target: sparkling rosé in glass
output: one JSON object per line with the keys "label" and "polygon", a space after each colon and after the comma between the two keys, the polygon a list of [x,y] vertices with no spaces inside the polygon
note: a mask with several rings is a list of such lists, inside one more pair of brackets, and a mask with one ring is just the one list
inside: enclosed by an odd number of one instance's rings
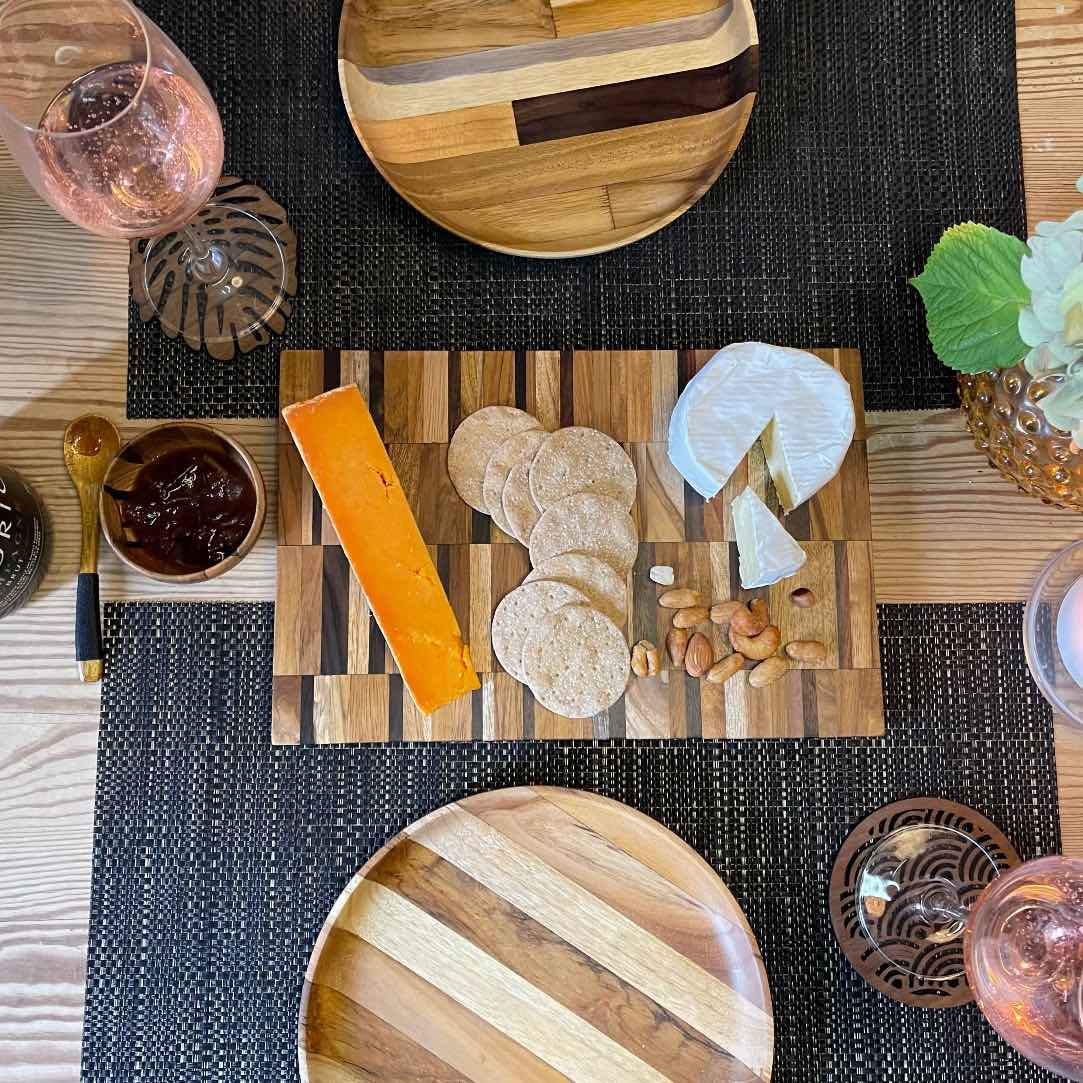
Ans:
{"label": "sparkling ros\u00e9 in glass", "polygon": [[51,202],[69,219],[94,232],[132,238],[162,233],[184,225],[209,198],[222,171],[223,136],[218,113],[207,97],[180,75],[152,65],[144,83],[144,63],[122,62],[97,67],[70,83],[51,102],[39,122],[36,147],[41,163],[41,180]]}

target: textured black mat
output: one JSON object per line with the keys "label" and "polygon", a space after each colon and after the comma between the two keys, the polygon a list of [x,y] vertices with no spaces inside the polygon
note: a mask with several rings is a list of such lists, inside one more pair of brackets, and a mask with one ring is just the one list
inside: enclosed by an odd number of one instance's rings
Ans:
{"label": "textured black mat", "polygon": [[1059,847],[1050,711],[1027,676],[1020,640],[1021,606],[882,607],[880,611],[889,737],[885,740],[526,744],[272,748],[269,743],[272,606],[129,604],[106,607],[107,669],[100,736],[83,1072],[85,1081],[274,1083],[296,1080],[295,1027],[301,980],[314,937],[334,898],[354,871],[385,840],[420,815],[467,793],[528,782],[584,787],[623,800],[659,819],[707,857],[735,893],[759,938],[772,985],[777,1027],[775,1080],[887,1083],[1026,1083],[1053,1078],[1020,1060],[971,1007],[936,1013],[907,1008],[869,990],[844,961],[833,939],[825,906],[831,858],[853,823],[884,801],[930,792],[975,806],[999,824],[1027,858]]}
{"label": "textured black mat", "polygon": [[790,345],[860,347],[864,355],[867,406],[873,410],[954,404],[954,383],[928,349],[918,296],[905,286],[945,226],[970,217],[1021,235],[1024,222],[1012,0],[838,0],[756,0],[762,50],[762,93],[747,133],[731,165],[701,204],[659,234],[615,253],[575,261],[535,261],[495,255],[446,234],[414,211],[376,174],[351,131],[341,100],[334,61],[341,0],[146,0],[142,5],[188,54],[214,91],[226,129],[226,168],[266,187],[287,209],[300,237],[300,294],[285,338],[228,366],[190,352],[132,316],[128,410],[132,417],[273,415],[279,346],[381,348],[705,347],[753,337]]}

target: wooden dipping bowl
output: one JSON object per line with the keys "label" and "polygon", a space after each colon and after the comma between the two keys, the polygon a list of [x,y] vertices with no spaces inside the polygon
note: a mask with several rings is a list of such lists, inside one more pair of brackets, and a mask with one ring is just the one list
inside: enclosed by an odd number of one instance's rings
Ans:
{"label": "wooden dipping bowl", "polygon": [[[171,422],[146,430],[123,446],[107,472],[101,495],[100,516],[103,532],[110,546],[121,561],[142,574],[159,581],[171,583],[194,583],[213,579],[231,570],[251,551],[262,529],[266,513],[266,489],[261,471],[246,449],[236,440],[208,426],[191,422]],[[152,557],[137,546],[133,546],[122,525],[120,506],[117,494],[132,491],[142,468],[163,455],[186,447],[205,448],[238,467],[247,477],[255,492],[255,508],[252,522],[238,549],[219,563],[198,571],[181,571]]]}
{"label": "wooden dipping bowl", "polygon": [[660,229],[694,204],[715,181],[741,141],[759,85],[758,35],[751,0],[506,0],[495,3],[445,3],[440,0],[345,0],[340,23],[339,75],[346,108],[359,139],[379,171],[409,203],[441,226],[478,244],[510,254],[544,257],[581,256],[625,245]]}

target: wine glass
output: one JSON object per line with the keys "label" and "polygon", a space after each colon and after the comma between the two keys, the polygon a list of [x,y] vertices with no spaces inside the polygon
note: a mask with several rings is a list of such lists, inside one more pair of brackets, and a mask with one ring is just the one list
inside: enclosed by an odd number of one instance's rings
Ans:
{"label": "wine glass", "polygon": [[[944,824],[910,823],[885,834],[869,848],[857,879],[855,902],[861,927],[870,944],[896,969],[927,983],[958,981],[964,970],[978,1007],[1001,1036],[1031,1061],[1071,1079],[1083,1081],[1083,860],[1046,856],[1001,873],[993,853],[974,836]],[[962,962],[956,949],[960,936],[963,941]]]}
{"label": "wine glass", "polygon": [[192,345],[191,320],[196,307],[212,316],[201,320],[201,339],[210,347],[214,342],[266,341],[265,325],[277,326],[288,278],[287,258],[278,237],[261,218],[234,204],[210,202],[222,172],[224,137],[218,111],[204,81],[170,39],[128,0],[0,0],[0,129],[16,161],[35,189],[66,218],[93,233],[128,239],[154,237],[132,266],[133,287],[149,300],[170,337],[183,331]]}

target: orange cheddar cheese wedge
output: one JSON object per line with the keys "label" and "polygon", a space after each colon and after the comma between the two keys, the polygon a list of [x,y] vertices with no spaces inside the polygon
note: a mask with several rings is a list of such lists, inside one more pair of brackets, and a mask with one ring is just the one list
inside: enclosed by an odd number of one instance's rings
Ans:
{"label": "orange cheddar cheese wedge", "polygon": [[283,409],[283,416],[405,682],[421,712],[427,714],[480,685],[454,613],[390,459],[357,385],[349,385]]}

